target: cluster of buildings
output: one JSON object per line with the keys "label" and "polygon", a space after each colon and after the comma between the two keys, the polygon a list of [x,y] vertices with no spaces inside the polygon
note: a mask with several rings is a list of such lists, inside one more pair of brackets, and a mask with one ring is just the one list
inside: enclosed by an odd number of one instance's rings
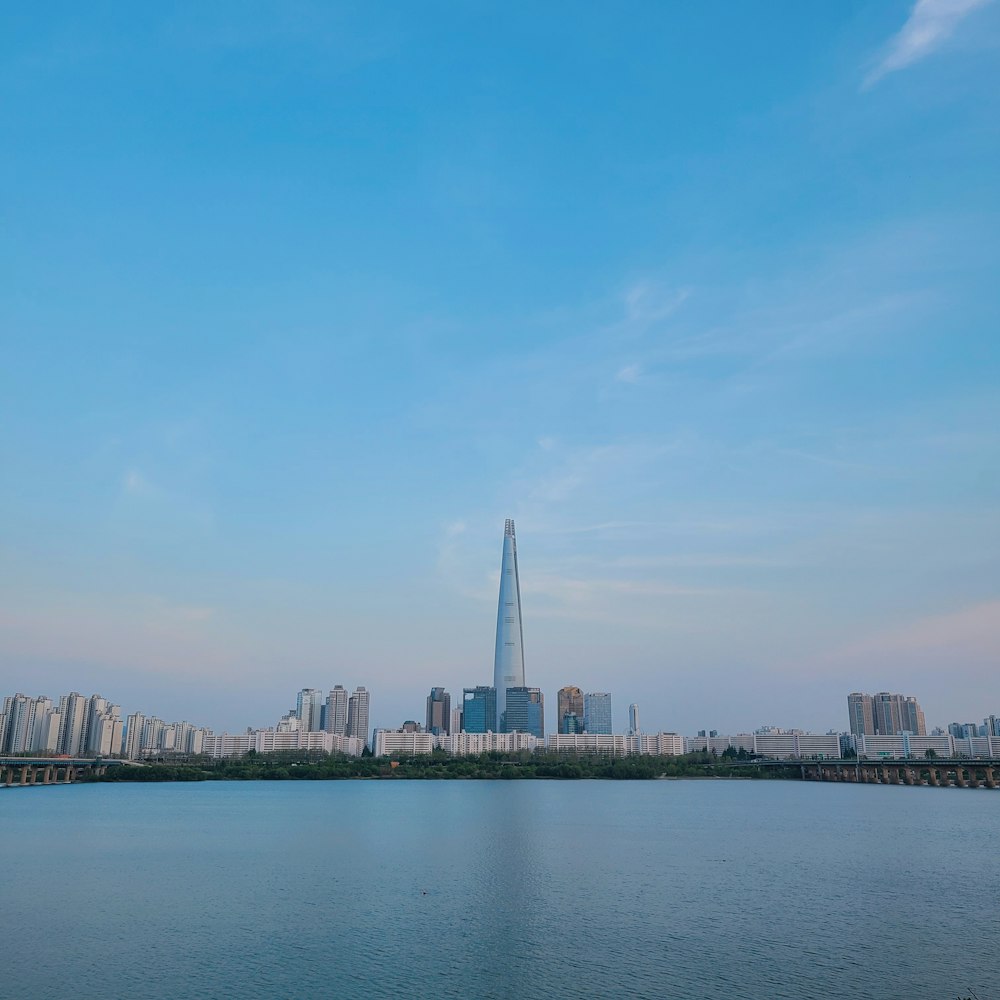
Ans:
{"label": "cluster of buildings", "polygon": [[290,709],[274,727],[249,729],[235,734],[225,733],[217,734],[209,729],[196,729],[183,723],[168,728],[158,719],[145,717],[138,713],[128,717],[123,754],[129,759],[140,759],[167,753],[200,754],[212,757],[240,756],[252,751],[259,753],[298,751],[360,755],[369,741],[370,693],[363,685],[350,692],[338,683],[325,695],[321,689],[305,688],[298,693],[295,708]]}
{"label": "cluster of buildings", "polygon": [[914,697],[886,692],[873,695],[855,692],[848,696],[849,732],[818,734],[765,727],[754,732],[721,737],[714,729],[688,738],[671,732],[642,733],[637,704],[630,705],[628,733],[613,733],[611,693],[566,686],[557,691],[557,731],[546,736],[543,691],[526,684],[515,522],[506,520],[504,533],[492,684],[463,688],[461,703],[454,705],[444,687],[433,687],[426,699],[425,724],[410,719],[397,729],[377,729],[369,742],[370,694],[363,685],[350,692],[339,683],[329,690],[303,688],[294,705],[273,727],[221,734],[186,722],[171,723],[137,712],[122,720],[120,707],[97,694],[87,697],[74,692],[54,702],[46,697],[31,698],[20,693],[5,698],[0,716],[0,753],[79,756],[122,756],[133,760],[170,755],[236,756],[254,752],[300,751],[360,755],[368,748],[377,756],[443,752],[454,755],[524,751],[612,755],[653,754],[662,756],[696,752],[784,759],[857,757],[862,758],[939,756],[1000,757],[1000,718],[991,715],[982,723],[955,723],[927,734],[924,714]]}
{"label": "cluster of buildings", "polygon": [[[529,735],[536,741],[545,741],[545,705],[542,690],[526,685],[523,648],[523,631],[515,525],[513,519],[506,519],[504,531],[492,684],[464,688],[461,705],[452,707],[450,694],[441,687],[432,688],[426,704],[426,726],[421,732],[439,739],[470,735]],[[612,735],[611,695],[607,692],[583,693],[579,687],[567,686],[558,692],[558,735]],[[414,721],[407,721],[400,729],[375,732],[375,745],[386,742],[393,735],[418,735],[422,728]],[[632,705],[632,735],[638,734],[638,709]]]}
{"label": "cluster of buildings", "polygon": [[237,734],[221,733],[186,722],[170,722],[138,711],[122,719],[120,707],[97,694],[87,697],[73,691],[54,702],[44,695],[34,699],[19,693],[5,698],[0,716],[0,754],[27,754],[76,757],[123,757],[134,761],[153,757],[205,755],[215,757],[243,755],[249,752],[306,751],[360,755],[368,743],[370,694],[363,686],[350,693],[338,684],[325,696],[315,688],[300,691],[297,704],[274,727],[246,730]]}
{"label": "cluster of buildings", "polygon": [[18,693],[5,698],[0,716],[0,752],[12,754],[35,753],[54,755],[89,756],[121,754],[123,727],[120,707],[97,694],[86,697],[74,691],[55,702],[45,696],[34,698]]}
{"label": "cluster of buildings", "polygon": [[924,714],[914,697],[886,692],[880,692],[874,695],[854,692],[848,695],[848,708],[850,731],[854,736],[896,735],[905,732],[918,736],[927,736]]}

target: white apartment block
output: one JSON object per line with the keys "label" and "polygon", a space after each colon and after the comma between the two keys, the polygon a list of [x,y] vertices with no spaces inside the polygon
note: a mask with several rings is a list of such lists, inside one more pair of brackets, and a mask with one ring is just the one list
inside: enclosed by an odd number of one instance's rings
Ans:
{"label": "white apartment block", "polygon": [[432,753],[436,747],[437,739],[434,734],[425,732],[407,732],[380,729],[375,732],[374,756],[379,757],[395,755],[408,756]]}
{"label": "white apartment block", "polygon": [[393,730],[377,730],[375,736],[374,755],[378,756],[430,754],[437,747],[451,756],[472,756],[489,752],[507,753],[545,751],[574,754],[596,754],[612,756],[624,756],[642,754],[663,756],[683,754],[685,741],[680,735],[673,733],[626,735],[585,733],[568,735],[551,735],[545,740],[540,740],[530,733],[456,733],[437,737],[425,732],[416,733]]}
{"label": "white apartment block", "polygon": [[1000,758],[1000,736],[986,736],[982,737],[952,738],[953,747],[952,755],[957,757]]}
{"label": "white apartment block", "polygon": [[533,734],[520,732],[510,733],[488,733],[454,733],[450,735],[443,735],[438,738],[438,746],[448,754],[454,756],[476,755],[488,752],[504,752],[533,751],[542,744]]}
{"label": "white apartment block", "polygon": [[580,733],[578,734],[552,734],[547,738],[546,747],[549,752],[573,754],[594,754],[612,756],[648,755],[663,756],[679,755],[684,753],[684,738],[674,733],[643,734],[637,735]]}
{"label": "white apartment block", "polygon": [[770,731],[759,733],[712,737],[687,737],[683,739],[684,752],[688,753],[709,751],[719,755],[731,748],[737,751],[742,750],[751,755],[778,759],[801,758],[841,758],[840,738],[838,734],[812,734],[796,732]]}
{"label": "white apartment block", "polygon": [[684,737],[684,753],[707,752],[712,752],[719,755],[731,748],[737,751],[742,749],[751,754],[754,753],[754,734],[738,734],[733,736],[711,737]]}
{"label": "white apartment block", "polygon": [[756,733],[754,737],[753,755],[782,759],[791,758],[830,758],[837,759],[841,757],[840,738],[838,734],[766,733]]}
{"label": "white apartment block", "polygon": [[[942,757],[951,757],[954,753],[953,743],[966,743],[965,739],[956,741],[949,735],[919,737],[906,734],[893,736],[867,735],[854,737],[858,757],[864,759],[925,757],[928,751],[933,751],[935,755]],[[1000,748],[1000,739],[996,743]]]}
{"label": "white apartment block", "polygon": [[[720,755],[728,748],[743,749],[752,755],[777,759],[818,758],[841,758],[840,738],[839,734],[812,734],[797,732],[770,731],[752,734],[712,737],[686,737],[683,741],[685,753],[710,751]],[[917,736],[904,733],[894,736],[868,735],[851,737],[860,759],[924,758],[929,750],[939,757],[1000,757],[1000,737],[976,737],[958,738],[947,734],[928,736]]]}
{"label": "white apartment block", "polygon": [[280,728],[269,728],[248,731],[240,734],[215,734],[208,730],[202,732],[200,752],[215,758],[241,756],[253,751],[264,754],[269,753],[295,751],[326,753],[340,753],[352,756],[360,756],[364,748],[364,740],[322,731],[313,732],[301,730],[285,731]]}
{"label": "white apartment block", "polygon": [[236,734],[221,733],[217,735],[208,730],[203,741],[203,754],[214,758],[246,755],[252,749],[256,749],[254,733],[249,731],[244,733]]}
{"label": "white apartment block", "polygon": [[637,753],[649,755],[664,756],[680,755],[684,753],[684,738],[676,733],[661,732],[654,734],[640,734],[631,738],[637,740]]}
{"label": "white apartment block", "polygon": [[325,731],[300,731],[289,732],[273,729],[262,729],[253,731],[255,739],[253,748],[259,753],[270,753],[284,751],[301,751],[325,753],[341,753],[353,756],[360,756],[364,748],[364,741],[358,738],[345,736]]}

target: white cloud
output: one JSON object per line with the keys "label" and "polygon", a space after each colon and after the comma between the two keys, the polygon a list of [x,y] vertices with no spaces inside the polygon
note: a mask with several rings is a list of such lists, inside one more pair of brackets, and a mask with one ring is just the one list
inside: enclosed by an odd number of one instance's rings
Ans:
{"label": "white cloud", "polygon": [[617,381],[630,384],[634,384],[639,381],[642,373],[641,365],[636,364],[631,364],[623,367],[618,371],[615,377]]}
{"label": "white cloud", "polygon": [[145,496],[155,492],[152,486],[139,470],[132,468],[125,473],[122,478],[122,487],[125,493],[134,496]]}
{"label": "white cloud", "polygon": [[667,287],[657,281],[644,280],[636,283],[627,290],[623,298],[627,324],[644,327],[654,324],[667,318],[691,295],[690,289]]}
{"label": "white cloud", "polygon": [[870,87],[888,73],[904,68],[925,57],[940,47],[950,36],[959,22],[975,9],[985,5],[992,0],[917,0],[906,23],[900,31],[890,42],[885,53],[879,63],[865,79],[864,88]]}

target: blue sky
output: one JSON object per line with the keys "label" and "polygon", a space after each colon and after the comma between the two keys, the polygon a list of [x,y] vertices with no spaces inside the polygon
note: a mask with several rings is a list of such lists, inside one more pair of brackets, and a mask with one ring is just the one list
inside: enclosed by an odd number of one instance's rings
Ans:
{"label": "blue sky", "polygon": [[1000,5],[987,0],[845,3],[829,4],[191,4],[6,7],[0,14],[0,256],[4,293],[0,302],[0,674],[5,692],[100,691],[125,707],[228,729],[274,722],[301,686],[369,685],[375,725],[419,716],[432,683],[455,690],[490,679],[503,517],[518,520],[527,675],[552,701],[563,683],[613,692],[618,725],[635,699],[647,728],[845,727],[848,691],[892,689],[918,696],[932,725],[1000,713],[1000,292]]}

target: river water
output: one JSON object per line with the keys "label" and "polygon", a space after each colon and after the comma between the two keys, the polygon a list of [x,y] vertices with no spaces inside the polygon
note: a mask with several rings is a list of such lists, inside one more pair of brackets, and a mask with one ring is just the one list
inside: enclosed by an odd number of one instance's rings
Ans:
{"label": "river water", "polygon": [[22,1000],[265,998],[610,998],[883,998],[951,1000],[974,989],[982,1000],[1000,1000],[1000,791],[708,779],[704,781],[328,781],[74,786],[0,790],[3,933],[0,997]]}

